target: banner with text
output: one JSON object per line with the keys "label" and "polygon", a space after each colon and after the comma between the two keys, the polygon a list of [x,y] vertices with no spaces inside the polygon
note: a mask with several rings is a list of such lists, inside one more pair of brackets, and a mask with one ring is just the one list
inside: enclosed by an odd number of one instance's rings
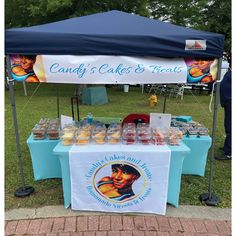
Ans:
{"label": "banner with text", "polygon": [[135,212],[152,213],[164,215],[166,211],[170,157],[170,151],[168,147],[162,147],[161,149],[155,148],[151,151],[142,151],[142,148],[138,151],[110,151],[103,147],[103,151],[92,151],[83,152],[80,147],[71,148],[69,156],[71,179],[71,185],[72,197],[71,201],[73,210],[103,211],[108,212]]}
{"label": "banner with text", "polygon": [[173,83],[184,83],[211,82],[216,79],[217,71],[217,60],[206,60],[194,59],[172,58],[144,57],[115,56],[95,55],[82,56],[60,55],[11,55],[11,70],[13,78],[17,81],[36,82],[61,83],[90,84],[156,84],[160,83],[164,84]]}

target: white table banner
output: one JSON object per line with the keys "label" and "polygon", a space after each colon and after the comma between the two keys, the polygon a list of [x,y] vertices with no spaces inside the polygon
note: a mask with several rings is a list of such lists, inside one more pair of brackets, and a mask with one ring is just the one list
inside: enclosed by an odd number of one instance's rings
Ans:
{"label": "white table banner", "polygon": [[89,145],[85,146],[73,146],[69,153],[69,158],[71,178],[71,194],[72,210],[102,211],[109,212],[134,212],[151,213],[164,215],[166,211],[170,157],[171,153],[169,148],[166,145],[161,147],[152,145]]}

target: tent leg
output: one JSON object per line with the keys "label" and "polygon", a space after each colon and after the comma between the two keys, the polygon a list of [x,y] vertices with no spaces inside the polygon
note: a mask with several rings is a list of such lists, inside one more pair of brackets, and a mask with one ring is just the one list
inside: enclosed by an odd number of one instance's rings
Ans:
{"label": "tent leg", "polygon": [[13,80],[12,76],[10,72],[11,71],[10,64],[10,59],[8,55],[7,58],[7,65],[8,75],[10,79],[9,82],[9,87],[11,103],[13,116],[15,131],[15,135],[17,147],[17,152],[19,165],[20,173],[21,185],[23,185],[16,190],[14,195],[17,197],[24,197],[28,196],[32,193],[34,192],[34,188],[30,186],[26,186],[25,183],[23,166],[21,154],[21,149],[19,135],[18,130],[18,126],[16,113],[15,100],[14,93]]}
{"label": "tent leg", "polygon": [[74,108],[74,100],[76,102],[77,116],[77,120],[79,123],[80,119],[79,110],[79,106],[78,102],[79,104],[79,100],[78,96],[73,96],[72,98],[71,96],[71,101],[72,115],[73,120],[75,121]]}
{"label": "tent leg", "polygon": [[[213,121],[212,140],[212,146],[210,163],[210,167],[209,186],[208,193],[204,193],[199,196],[199,200],[202,202],[205,202],[206,205],[211,206],[217,206],[220,201],[219,197],[213,194],[213,167],[215,152],[214,153],[215,149],[216,133],[217,109],[218,109],[218,102],[219,94],[220,84],[217,82],[215,86],[215,91],[214,108]],[[218,68],[221,68],[221,64],[220,62],[220,67]]]}
{"label": "tent leg", "polygon": [[57,96],[57,118],[60,118],[60,114],[59,105],[59,90],[57,85],[56,84]]}
{"label": "tent leg", "polygon": [[164,92],[164,101],[163,108],[163,112],[164,114],[166,110],[166,106],[167,94],[167,85]]}

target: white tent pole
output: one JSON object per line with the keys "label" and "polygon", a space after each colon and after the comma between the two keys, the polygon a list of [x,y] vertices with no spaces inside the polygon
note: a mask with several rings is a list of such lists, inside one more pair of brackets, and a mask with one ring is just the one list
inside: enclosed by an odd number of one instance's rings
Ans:
{"label": "white tent pole", "polygon": [[[213,168],[215,152],[216,131],[217,117],[218,104],[220,89],[220,83],[216,81],[215,88],[214,108],[213,120],[212,139],[212,146],[211,153],[210,166],[209,185],[208,193],[204,193],[199,196],[200,201],[207,203],[205,204],[211,206],[216,206],[220,201],[219,197],[213,194]],[[219,58],[218,65],[217,80],[220,80],[221,76],[221,70],[222,62],[222,58]]]}
{"label": "white tent pole", "polygon": [[15,104],[14,89],[14,80],[11,73],[10,57],[6,55],[7,70],[9,81],[9,87],[11,103],[12,110],[13,116],[14,125],[15,129],[15,134],[17,149],[17,153],[18,157],[21,183],[21,187],[16,190],[15,192],[15,196],[18,197],[24,197],[29,195],[34,192],[34,188],[29,186],[25,186],[25,182],[23,166],[21,152],[21,148],[19,135],[18,128],[17,117]]}

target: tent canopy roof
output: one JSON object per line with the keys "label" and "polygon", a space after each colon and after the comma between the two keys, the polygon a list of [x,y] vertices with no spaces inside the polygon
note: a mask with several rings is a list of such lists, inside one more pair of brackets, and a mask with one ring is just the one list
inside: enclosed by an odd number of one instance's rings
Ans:
{"label": "tent canopy roof", "polygon": [[[183,27],[136,15],[114,10],[112,11],[74,18],[47,24],[21,28],[7,29],[5,33],[5,54],[12,54],[63,55],[128,55],[133,56],[138,55],[167,57],[221,57],[223,53],[224,39],[224,35],[196,30],[189,28]],[[206,40],[206,50],[185,50],[186,40]]]}

